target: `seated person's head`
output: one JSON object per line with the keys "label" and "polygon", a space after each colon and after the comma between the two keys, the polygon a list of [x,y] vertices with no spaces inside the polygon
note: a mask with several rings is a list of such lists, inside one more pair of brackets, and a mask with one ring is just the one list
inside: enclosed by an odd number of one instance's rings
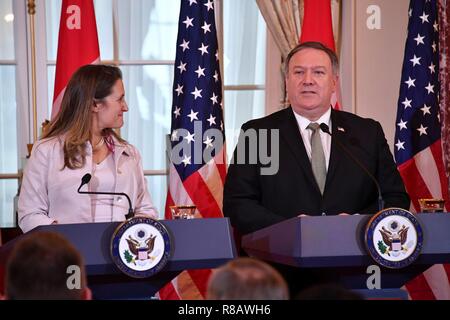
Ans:
{"label": "seated person's head", "polygon": [[285,300],[289,299],[289,293],[287,285],[285,281],[279,273],[272,267],[266,263],[252,258],[238,258],[229,262],[225,265],[215,270],[211,276],[208,284],[207,293],[207,299],[214,300]]}
{"label": "seated person's head", "polygon": [[345,288],[337,284],[320,284],[305,289],[298,294],[295,298],[297,300],[363,300],[363,297],[358,293]]}
{"label": "seated person's head", "polygon": [[8,260],[6,268],[5,289],[6,298],[15,300],[20,299],[91,299],[91,292],[86,286],[86,278],[83,260],[81,256],[71,243],[58,233],[42,232],[33,232],[25,236],[17,242]]}

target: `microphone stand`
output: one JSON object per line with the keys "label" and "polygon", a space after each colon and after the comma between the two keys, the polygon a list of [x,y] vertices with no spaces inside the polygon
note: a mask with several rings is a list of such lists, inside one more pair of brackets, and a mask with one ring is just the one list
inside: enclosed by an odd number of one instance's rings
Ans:
{"label": "microphone stand", "polygon": [[[374,182],[378,192],[378,210],[380,211],[384,209],[384,201],[382,197],[381,189],[377,180],[376,179],[369,171],[348,149],[339,139],[338,137],[334,137],[336,138],[335,140],[341,149],[360,167],[371,179]],[[335,136],[330,133],[329,128],[326,124],[322,123],[320,125],[320,129],[324,132],[328,134],[332,137]]]}
{"label": "microphone stand", "polygon": [[126,193],[103,192],[97,192],[91,191],[93,192],[87,191],[80,191],[83,185],[87,184],[90,180],[91,178],[91,174],[87,174],[82,178],[82,182],[79,187],[77,191],[78,193],[83,194],[87,194],[108,195],[120,195],[125,196],[128,201],[129,207],[128,213],[125,216],[126,220],[130,219],[130,218],[134,217],[134,211],[132,207],[131,199],[129,197]]}

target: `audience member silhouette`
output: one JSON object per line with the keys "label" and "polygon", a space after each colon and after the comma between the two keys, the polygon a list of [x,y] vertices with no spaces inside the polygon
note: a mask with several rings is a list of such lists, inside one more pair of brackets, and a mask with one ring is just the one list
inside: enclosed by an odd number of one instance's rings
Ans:
{"label": "audience member silhouette", "polygon": [[74,300],[91,299],[91,292],[87,285],[85,269],[83,260],[80,254],[70,242],[61,235],[57,233],[47,232],[33,232],[20,239],[13,249],[6,266],[5,283],[5,298],[11,300],[49,300]]}
{"label": "audience member silhouette", "polygon": [[212,300],[285,300],[289,299],[289,294],[288,287],[285,281],[278,271],[266,263],[252,258],[241,257],[231,261],[214,271],[209,281],[207,289],[207,299]]}

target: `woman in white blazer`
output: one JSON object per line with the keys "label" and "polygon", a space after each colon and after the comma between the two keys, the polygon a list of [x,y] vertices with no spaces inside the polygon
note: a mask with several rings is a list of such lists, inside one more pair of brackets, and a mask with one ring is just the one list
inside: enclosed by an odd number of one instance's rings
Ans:
{"label": "woman in white blazer", "polygon": [[77,70],[68,83],[61,105],[61,109],[57,116],[49,125],[42,138],[35,144],[25,169],[21,187],[18,207],[19,225],[25,233],[40,225],[96,222],[123,221],[128,212],[129,206],[127,199],[123,196],[81,194],[77,192],[83,176],[87,173],[91,174],[91,181],[82,187],[80,191],[115,192],[129,194],[135,214],[157,218],[158,214],[152,203],[143,172],[141,158],[137,149],[118,136],[113,130],[124,126],[123,114],[128,110],[120,69],[114,66],[98,65],[86,65]]}

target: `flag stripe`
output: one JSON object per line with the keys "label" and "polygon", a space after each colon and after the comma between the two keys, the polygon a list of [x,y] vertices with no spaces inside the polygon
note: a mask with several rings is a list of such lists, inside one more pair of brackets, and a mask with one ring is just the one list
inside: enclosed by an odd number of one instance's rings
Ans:
{"label": "flag stripe", "polygon": [[434,265],[424,272],[425,278],[429,286],[432,291],[435,298],[439,300],[450,300],[450,286],[443,286],[441,285],[450,282],[447,274],[442,264],[437,264],[439,265]]}
{"label": "flag stripe", "polygon": [[[206,165],[199,169],[199,173],[209,190],[216,203],[220,204],[223,203],[223,185],[224,183],[221,178],[220,172],[219,170],[220,166],[225,167],[223,164],[223,152],[220,152],[215,158],[210,160]],[[217,164],[216,159],[218,162],[222,162],[222,164]],[[220,215],[223,215],[222,211]]]}
{"label": "flag stripe", "polygon": [[182,300],[197,300],[202,299],[202,293],[198,289],[196,282],[188,271],[184,271],[173,280],[174,286],[178,295],[179,295]]}
{"label": "flag stripe", "polygon": [[172,280],[172,282],[170,282],[160,289],[156,295],[158,297],[161,299],[168,300],[180,300],[180,297],[176,290],[176,289],[173,283],[171,283],[175,280]]}
{"label": "flag stripe", "polygon": [[[190,205],[195,204],[202,217],[217,217],[222,214],[221,205],[222,202],[216,202],[215,198],[221,198],[219,194],[223,194],[223,184],[220,190],[216,187],[216,192],[221,191],[213,195],[207,184],[203,179],[199,172],[196,172],[182,183],[176,170],[170,171],[170,184],[169,188],[170,192],[166,201],[166,218],[171,219],[170,209],[167,208],[171,205]],[[209,183],[213,186],[213,181]],[[174,198],[179,200],[175,202]],[[170,198],[170,204],[168,201]]]}
{"label": "flag stripe", "polygon": [[171,211],[170,210],[170,206],[174,206],[175,204],[170,194],[170,192],[168,192],[166,199],[165,211],[164,216],[165,219],[172,219]]}
{"label": "flag stripe", "polygon": [[418,201],[419,198],[439,198],[448,199],[448,192],[446,189],[447,184],[445,175],[439,174],[439,172],[443,172],[442,151],[440,143],[440,139],[428,148],[418,153],[413,159],[406,162],[399,166],[399,170],[401,174],[416,211],[420,213],[420,207]]}
{"label": "flag stripe", "polygon": [[197,207],[198,210],[202,217],[218,217],[221,215],[222,211],[208,187],[198,171],[192,174],[185,180],[183,184],[186,191],[189,195]]}
{"label": "flag stripe", "polygon": [[422,178],[413,158],[398,167],[400,173],[404,182],[407,191],[409,195],[414,206],[416,212],[420,212],[420,207],[418,201],[419,198],[430,198],[431,196],[425,183]]}
{"label": "flag stripe", "polygon": [[[193,205],[194,203],[186,191],[180,178],[177,171],[172,163],[170,164],[169,181],[169,191],[168,195],[174,203],[171,205]],[[169,216],[165,218],[171,218],[170,214]],[[167,203],[166,206],[167,208]]]}
{"label": "flag stripe", "polygon": [[226,154],[226,145],[224,144],[220,155],[219,153],[220,159],[223,159],[221,163],[217,162],[218,169],[221,179],[223,185],[225,182],[227,172],[227,168],[226,161],[227,161]]}
{"label": "flag stripe", "polygon": [[[427,188],[433,197],[442,198],[441,188],[439,174],[436,162],[430,148],[426,148],[414,156],[415,163],[417,168],[420,173],[423,180]],[[440,139],[436,142],[440,143]]]}
{"label": "flag stripe", "polygon": [[420,275],[414,278],[413,281],[409,281],[405,286],[412,300],[435,300],[435,297],[424,275],[425,274],[420,274]]}
{"label": "flag stripe", "polygon": [[[199,294],[198,298],[206,297],[207,287],[208,280],[212,272],[210,269],[199,269],[195,270],[188,270],[188,273],[192,280],[195,284],[197,289],[198,289]],[[191,297],[187,297],[191,299],[193,298]]]}
{"label": "flag stripe", "polygon": [[405,285],[410,295],[412,300],[433,300],[437,299],[442,300],[450,300],[450,290],[449,286],[444,285],[449,282],[449,265],[437,264],[439,265],[434,265],[428,269],[422,274],[418,276],[411,281]]}

